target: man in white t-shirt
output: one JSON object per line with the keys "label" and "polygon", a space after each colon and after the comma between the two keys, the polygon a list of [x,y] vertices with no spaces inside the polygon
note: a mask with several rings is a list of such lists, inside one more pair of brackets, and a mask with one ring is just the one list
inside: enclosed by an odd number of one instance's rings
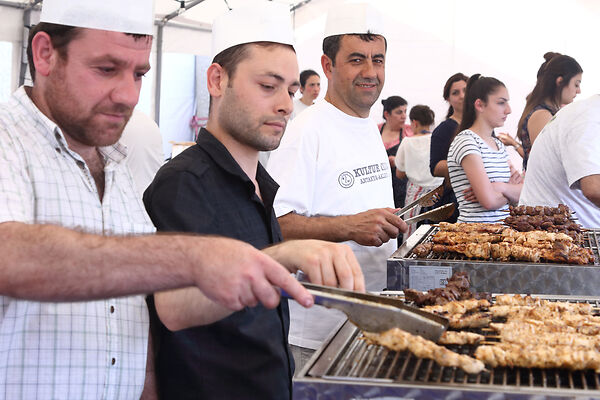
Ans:
{"label": "man in white t-shirt", "polygon": [[313,105],[320,92],[320,77],[316,71],[309,69],[300,72],[300,89],[301,97],[294,99],[294,109],[290,117],[290,120],[294,118],[310,106]]}
{"label": "man in white t-shirt", "polygon": [[542,205],[555,206],[559,203],[567,204],[577,214],[578,222],[586,228],[600,228],[600,156],[600,95],[595,95],[588,99],[572,103],[560,110],[544,128],[536,140],[531,151],[524,183],[519,202],[520,204],[533,206]]}
{"label": "man in white t-shirt", "polygon": [[[386,284],[386,260],[395,251],[395,238],[407,228],[405,223],[394,214],[391,176],[388,158],[375,123],[368,118],[371,107],[380,94],[384,81],[386,42],[381,33],[381,17],[367,4],[351,4],[328,14],[321,63],[329,83],[325,99],[310,107],[290,123],[277,150],[273,151],[268,164],[268,171],[281,186],[275,200],[274,207],[285,239],[300,238],[315,238],[349,243],[361,265],[368,290],[382,290]],[[344,318],[343,314],[319,308],[312,313],[303,313],[295,303],[290,303],[291,321],[289,337],[298,371],[311,354]]]}

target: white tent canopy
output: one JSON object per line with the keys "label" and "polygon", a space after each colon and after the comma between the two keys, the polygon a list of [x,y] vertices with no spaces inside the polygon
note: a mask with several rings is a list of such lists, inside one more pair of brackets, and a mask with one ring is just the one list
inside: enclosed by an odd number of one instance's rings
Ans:
{"label": "white tent canopy", "polygon": [[[505,83],[509,91],[513,113],[508,119],[504,130],[514,135],[525,97],[533,87],[537,70],[546,51],[556,51],[576,57],[584,70],[581,98],[600,92],[600,58],[594,41],[599,37],[600,0],[505,0],[499,3],[477,0],[368,0],[385,14],[388,48],[386,67],[386,82],[381,96],[400,95],[409,101],[409,107],[418,104],[427,104],[435,111],[438,124],[443,119],[447,106],[442,97],[442,89],[447,77],[459,71],[469,75],[477,72],[496,77]],[[182,4],[190,9],[169,20],[162,33],[162,52],[208,55],[210,48],[210,26],[215,16],[249,0],[196,0],[183,2],[172,0],[155,0],[157,17],[155,45],[159,43],[158,31],[163,18],[176,12]],[[320,62],[322,34],[327,10],[342,4],[343,0],[275,0],[289,5],[294,24],[300,70],[311,68],[322,74]],[[13,42],[12,88],[17,88],[20,66],[21,42],[23,38],[23,10],[34,1],[0,0],[0,41]],[[381,121],[381,105],[378,101],[370,114],[373,119]],[[144,90],[150,90],[153,95],[159,79],[146,81]],[[325,92],[327,82],[322,75],[322,97]],[[152,63],[155,72],[158,68],[155,51]]]}

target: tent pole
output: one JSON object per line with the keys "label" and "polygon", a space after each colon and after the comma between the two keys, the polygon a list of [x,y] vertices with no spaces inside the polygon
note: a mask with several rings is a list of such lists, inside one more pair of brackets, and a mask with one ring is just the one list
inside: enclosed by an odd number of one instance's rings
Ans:
{"label": "tent pole", "polygon": [[162,69],[163,39],[164,23],[161,21],[158,25],[157,31],[156,56],[155,88],[155,113],[154,118],[156,123],[159,125],[160,119],[160,109],[161,87],[161,81]]}

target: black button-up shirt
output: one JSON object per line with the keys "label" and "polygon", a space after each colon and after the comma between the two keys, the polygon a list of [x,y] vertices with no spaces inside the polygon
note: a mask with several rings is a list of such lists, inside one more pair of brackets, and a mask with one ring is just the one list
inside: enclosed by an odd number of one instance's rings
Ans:
{"label": "black button-up shirt", "polygon": [[[163,399],[282,399],[291,398],[293,363],[288,344],[289,317],[287,301],[283,300],[276,309],[270,310],[260,306],[243,309],[213,324],[172,332],[161,324],[150,299],[151,320],[158,325],[156,365],[159,390]],[[256,194],[254,185],[225,147],[206,129],[202,129],[195,146],[190,147],[161,168],[144,195],[144,202],[149,215],[159,231],[173,231],[220,235],[242,240],[259,249],[283,240],[272,206],[278,186],[259,163],[257,175],[262,201]]]}

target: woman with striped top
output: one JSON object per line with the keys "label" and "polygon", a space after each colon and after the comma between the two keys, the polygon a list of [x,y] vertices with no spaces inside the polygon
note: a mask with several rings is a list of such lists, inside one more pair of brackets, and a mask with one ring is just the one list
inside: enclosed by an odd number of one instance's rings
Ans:
{"label": "woman with striped top", "polygon": [[451,144],[448,155],[448,166],[451,183],[459,204],[459,215],[458,222],[498,222],[507,216],[504,211],[508,209],[508,203],[518,201],[522,185],[522,175],[509,164],[508,154],[503,144],[494,134],[494,128],[503,126],[507,116],[511,113],[508,92],[504,84],[495,78],[474,74],[467,83],[462,120],[456,135]]}

